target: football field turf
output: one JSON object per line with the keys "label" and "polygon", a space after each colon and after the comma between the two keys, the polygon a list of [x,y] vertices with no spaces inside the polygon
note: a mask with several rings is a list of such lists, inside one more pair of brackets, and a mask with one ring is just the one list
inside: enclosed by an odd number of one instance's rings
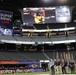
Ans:
{"label": "football field turf", "polygon": [[[48,72],[35,72],[33,73],[19,73],[7,74],[1,74],[4,75],[52,75]],[[54,74],[57,75],[76,75],[76,74]]]}
{"label": "football field turf", "polygon": [[1,74],[4,75],[41,75],[39,74],[43,75],[46,74],[44,75],[48,75],[50,73],[48,72],[35,72],[33,73],[19,73],[7,74]]}

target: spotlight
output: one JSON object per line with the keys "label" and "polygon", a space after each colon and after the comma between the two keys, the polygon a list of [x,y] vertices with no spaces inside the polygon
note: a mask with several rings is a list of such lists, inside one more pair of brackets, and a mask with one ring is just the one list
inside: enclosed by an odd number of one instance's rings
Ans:
{"label": "spotlight", "polygon": [[59,3],[67,3],[69,1],[67,0],[58,0]]}
{"label": "spotlight", "polygon": [[43,2],[48,3],[53,0],[42,0]]}

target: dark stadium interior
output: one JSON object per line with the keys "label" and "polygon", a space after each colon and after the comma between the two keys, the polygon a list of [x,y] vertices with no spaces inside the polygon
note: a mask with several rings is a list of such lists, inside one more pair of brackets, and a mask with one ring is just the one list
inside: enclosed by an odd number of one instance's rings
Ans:
{"label": "dark stadium interior", "polygon": [[[52,6],[69,5],[70,7],[74,6],[73,10],[72,11],[72,21],[70,23],[66,23],[67,27],[76,27],[76,23],[73,23],[73,20],[76,19],[76,5],[75,7],[76,1],[74,0],[70,0],[66,2],[61,4],[61,3],[56,0],[54,0],[49,4],[50,3],[44,4],[43,3],[43,2],[35,0],[30,0],[32,1],[26,0],[10,0],[12,1],[8,0],[1,0],[0,3],[0,8],[1,10],[5,10],[13,12],[13,22],[15,26],[16,24],[16,22],[14,22],[18,19],[19,21],[20,19],[22,24],[22,16],[19,10],[19,9],[23,9],[23,7],[47,7],[45,6],[49,7]],[[22,41],[26,40],[24,41],[28,40],[33,41],[31,40],[38,41],[45,41],[50,40],[48,41],[52,40],[56,40],[56,38],[57,40],[61,39],[61,40],[66,39],[71,39],[76,37],[72,36],[73,35],[76,33],[76,29],[72,30],[66,31],[61,31],[57,32],[59,31],[44,32],[43,33],[39,32],[34,32],[30,33],[29,31],[25,33],[24,31],[22,34],[19,32],[19,35],[20,34],[25,36],[25,38],[21,39],[23,37],[15,37],[11,38],[13,37],[10,38],[8,35],[7,37],[9,38],[6,38],[6,36],[1,36],[0,38],[16,40],[22,40]],[[54,29],[61,28],[65,28],[65,23],[56,23],[58,24],[54,23],[49,23],[45,24],[38,24],[40,25],[34,24],[33,26],[29,26],[25,25],[27,26],[22,26],[23,29],[41,29],[39,30],[44,29]],[[43,44],[45,52],[46,51],[52,51],[54,50],[59,51],[57,50],[62,51],[61,49],[63,48],[64,51],[67,51],[67,47],[66,46],[68,45],[64,44],[54,45],[47,44]],[[22,49],[19,51],[23,51],[25,50],[23,50],[25,46],[27,50],[26,51],[32,51],[32,48],[35,52],[36,50],[39,51],[42,49],[38,47],[42,47],[43,46],[39,46],[37,43],[35,47],[34,48],[36,49],[33,49],[33,46],[31,45],[25,45],[27,46],[23,45],[20,45],[20,49]],[[16,45],[14,45],[10,44],[12,46],[10,47],[9,48],[9,44],[3,43],[2,42],[1,47],[2,51],[3,49],[8,51],[10,49],[16,49]],[[19,25],[15,27],[14,30],[21,30],[21,26]],[[71,44],[73,48],[72,49],[69,43],[69,45],[72,50],[75,50],[75,42],[73,45]],[[16,35],[18,33],[18,32],[17,31]],[[54,37],[55,36],[57,37]],[[44,39],[41,39],[42,38]],[[57,38],[58,38],[60,39],[58,39]]]}
{"label": "dark stadium interior", "polygon": [[[38,0],[10,0],[12,1],[8,0],[0,0],[0,3],[6,5],[4,4],[8,5],[19,8],[28,7],[42,7],[47,6],[45,7],[52,6],[62,5],[66,5],[75,6],[76,5],[76,1],[74,0],[65,0],[65,2],[61,2],[64,0],[49,0],[51,1],[46,4],[42,2],[44,1]],[[45,0],[45,1],[46,1],[47,0]]]}
{"label": "dark stadium interior", "polygon": [[[7,11],[3,13],[9,12],[13,12],[12,21],[11,27],[7,26],[7,23],[6,26],[7,27],[3,26],[2,25],[0,21],[0,66],[1,66],[0,70],[8,69],[6,68],[9,67],[9,69],[13,68],[19,69],[17,68],[21,69],[20,67],[26,68],[28,69],[30,64],[26,63],[28,62],[33,64],[35,62],[40,62],[40,60],[45,60],[54,59],[52,60],[57,59],[59,62],[62,59],[67,60],[67,58],[69,62],[72,61],[74,61],[76,65],[76,0],[49,0],[46,2],[47,0],[44,0],[44,3],[43,0],[0,0],[0,20],[2,15],[1,16],[2,11]],[[23,8],[25,8],[27,9],[31,7],[33,8],[38,7],[36,8],[43,7],[55,7],[58,6],[69,6],[69,7],[71,10],[71,20],[70,22],[62,23],[56,23],[58,22],[50,23],[44,23],[36,24],[24,23],[23,19]],[[3,29],[4,31],[5,29],[9,29],[11,31],[10,35],[8,32],[8,36],[6,33],[3,33]],[[43,67],[37,67],[43,69]],[[8,22],[4,21],[4,23],[6,23]],[[14,61],[16,62],[14,64],[13,60]],[[35,12],[37,11],[34,11],[31,13]],[[12,65],[11,64],[12,61],[13,62]],[[1,63],[2,61],[4,64]],[[29,16],[28,19],[30,19]],[[45,63],[44,63],[42,64],[47,64]],[[29,9],[28,11],[30,11]],[[27,12],[26,14],[28,14]],[[7,14],[6,16],[8,16]],[[55,14],[55,11],[54,12]],[[56,16],[55,17],[56,19]],[[42,18],[41,19],[42,21]],[[30,20],[29,21],[30,23]],[[1,31],[2,29],[2,32]],[[31,66],[30,67],[31,69]]]}

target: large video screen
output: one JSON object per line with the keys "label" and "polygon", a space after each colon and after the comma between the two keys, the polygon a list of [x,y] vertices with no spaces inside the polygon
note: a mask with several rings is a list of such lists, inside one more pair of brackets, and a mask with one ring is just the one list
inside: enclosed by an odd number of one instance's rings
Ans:
{"label": "large video screen", "polygon": [[51,23],[61,23],[70,22],[71,21],[70,8],[69,6],[57,6],[55,7],[46,7],[32,8],[23,8],[23,23],[26,24],[38,24]]}
{"label": "large video screen", "polygon": [[64,23],[71,22],[71,12],[69,11],[71,11],[69,6],[57,6],[56,9],[56,22],[59,23]]}
{"label": "large video screen", "polygon": [[44,8],[24,8],[23,11],[23,21],[24,23],[28,23],[32,24],[30,23],[34,24],[37,23],[35,24],[44,23],[48,23],[53,22],[51,23],[56,22],[55,13],[55,9],[57,8],[53,7],[46,7]]}

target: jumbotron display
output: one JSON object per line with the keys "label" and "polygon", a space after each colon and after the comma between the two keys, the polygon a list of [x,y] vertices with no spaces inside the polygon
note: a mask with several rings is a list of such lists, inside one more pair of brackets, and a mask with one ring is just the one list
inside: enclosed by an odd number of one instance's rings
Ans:
{"label": "jumbotron display", "polygon": [[68,6],[58,6],[54,7],[46,7],[32,8],[23,8],[23,23],[26,24],[38,24],[51,23],[65,23],[66,21],[66,23],[71,21],[70,7]]}
{"label": "jumbotron display", "polygon": [[59,6],[57,7],[56,8],[56,22],[59,23],[64,23],[71,22],[71,18],[70,7],[68,6]]}

